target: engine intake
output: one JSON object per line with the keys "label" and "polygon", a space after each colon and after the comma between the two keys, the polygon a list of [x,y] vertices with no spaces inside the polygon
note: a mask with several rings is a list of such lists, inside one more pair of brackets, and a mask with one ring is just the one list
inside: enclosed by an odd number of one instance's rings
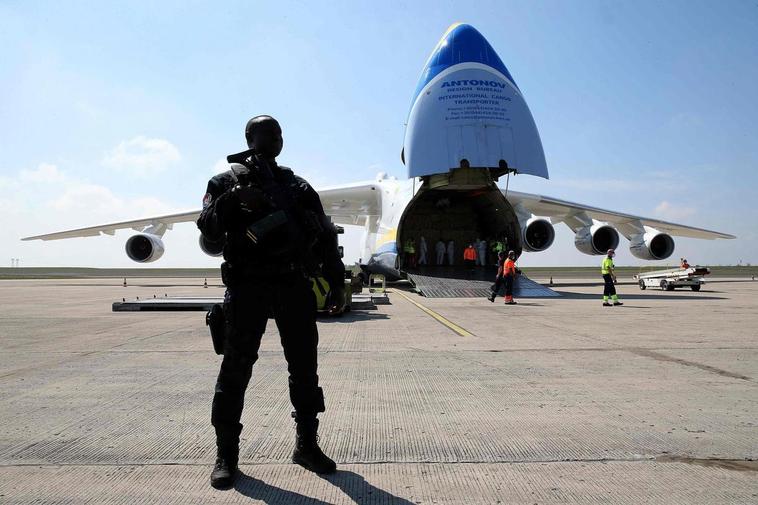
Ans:
{"label": "engine intake", "polygon": [[611,226],[606,223],[598,222],[592,225],[582,228],[575,234],[575,247],[581,252],[590,255],[601,255],[606,254],[607,250],[617,248],[620,240],[618,232]]}
{"label": "engine intake", "polygon": [[160,237],[151,234],[143,233],[132,236],[128,239],[125,246],[126,253],[130,259],[136,262],[143,263],[148,263],[158,260],[163,254],[165,250],[164,245]]}
{"label": "engine intake", "polygon": [[225,239],[218,242],[213,242],[209,240],[201,234],[199,237],[199,245],[202,251],[206,254],[210,256],[217,257],[223,255],[223,250],[225,243]]}
{"label": "engine intake", "polygon": [[668,258],[673,254],[675,246],[673,238],[667,234],[654,229],[633,237],[630,243],[630,251],[632,255],[640,259],[649,260],[662,260]]}
{"label": "engine intake", "polygon": [[539,252],[548,249],[552,244],[555,237],[555,233],[553,225],[547,219],[539,217],[533,216],[522,226],[522,241],[523,250],[531,252]]}

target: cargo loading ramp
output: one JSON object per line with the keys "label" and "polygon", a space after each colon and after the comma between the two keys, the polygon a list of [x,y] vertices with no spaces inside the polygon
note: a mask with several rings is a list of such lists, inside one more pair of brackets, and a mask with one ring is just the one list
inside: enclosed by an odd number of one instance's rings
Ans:
{"label": "cargo loading ramp", "polygon": [[[417,268],[407,273],[407,278],[421,295],[430,298],[471,298],[486,297],[490,295],[497,269],[493,267],[478,267],[472,272],[462,267],[439,267]],[[556,297],[560,296],[557,292],[530,279],[523,274],[516,277],[513,293],[515,298],[537,298]],[[503,285],[498,295],[503,297],[505,289]]]}

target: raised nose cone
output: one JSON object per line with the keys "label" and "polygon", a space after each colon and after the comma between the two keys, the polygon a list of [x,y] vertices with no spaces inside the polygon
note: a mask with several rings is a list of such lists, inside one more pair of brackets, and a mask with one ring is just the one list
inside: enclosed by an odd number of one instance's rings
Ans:
{"label": "raised nose cone", "polygon": [[513,85],[517,87],[516,83],[505,65],[492,47],[479,31],[469,24],[457,23],[450,26],[440,40],[428,59],[422,72],[413,99],[414,101],[422,89],[437,75],[452,66],[466,62],[478,63],[489,66],[503,74]]}
{"label": "raised nose cone", "polygon": [[487,40],[472,26],[465,24],[455,24],[448,29],[435,47],[425,64],[412,99],[403,148],[403,158],[411,178],[445,173],[461,167],[477,169],[495,169],[495,173],[501,173],[505,166],[519,173],[548,178],[547,166],[537,128],[522,94],[509,71]]}

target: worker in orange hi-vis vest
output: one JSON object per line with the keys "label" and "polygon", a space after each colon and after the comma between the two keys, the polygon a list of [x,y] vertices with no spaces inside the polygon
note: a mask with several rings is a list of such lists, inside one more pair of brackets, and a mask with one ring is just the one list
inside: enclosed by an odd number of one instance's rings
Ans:
{"label": "worker in orange hi-vis vest", "polygon": [[474,270],[476,263],[477,258],[477,254],[473,244],[469,243],[464,252],[464,263],[467,269]]}
{"label": "worker in orange hi-vis vest", "polygon": [[513,286],[516,275],[522,273],[516,266],[516,256],[515,251],[511,250],[508,254],[507,258],[503,266],[503,276],[505,283],[506,292],[505,293],[505,303],[510,305],[517,304],[513,298]]}

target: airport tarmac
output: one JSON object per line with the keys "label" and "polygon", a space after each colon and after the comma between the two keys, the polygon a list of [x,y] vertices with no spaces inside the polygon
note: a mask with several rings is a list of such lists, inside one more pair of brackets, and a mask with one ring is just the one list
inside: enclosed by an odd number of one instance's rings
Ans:
{"label": "airport tarmac", "polygon": [[110,503],[423,504],[758,503],[758,281],[720,281],[707,284],[701,292],[641,290],[631,283],[619,287],[624,307],[603,308],[600,299],[602,288],[583,279],[554,286],[562,297],[524,299],[515,307],[480,299],[428,299],[401,288],[390,289],[389,304],[320,321],[320,373],[328,411],[321,415],[320,445],[340,464],[338,474],[322,478],[290,463],[294,434],[287,391],[286,367],[273,322],[269,325],[247,395],[241,447],[241,476],[235,489],[216,492],[207,483],[216,452],[209,419],[211,398],[220,358],[213,353],[202,313],[111,312],[111,303],[124,297],[220,295],[216,280],[205,290],[200,279],[152,279],[131,279],[125,289],[120,279],[0,280],[0,503]]}

